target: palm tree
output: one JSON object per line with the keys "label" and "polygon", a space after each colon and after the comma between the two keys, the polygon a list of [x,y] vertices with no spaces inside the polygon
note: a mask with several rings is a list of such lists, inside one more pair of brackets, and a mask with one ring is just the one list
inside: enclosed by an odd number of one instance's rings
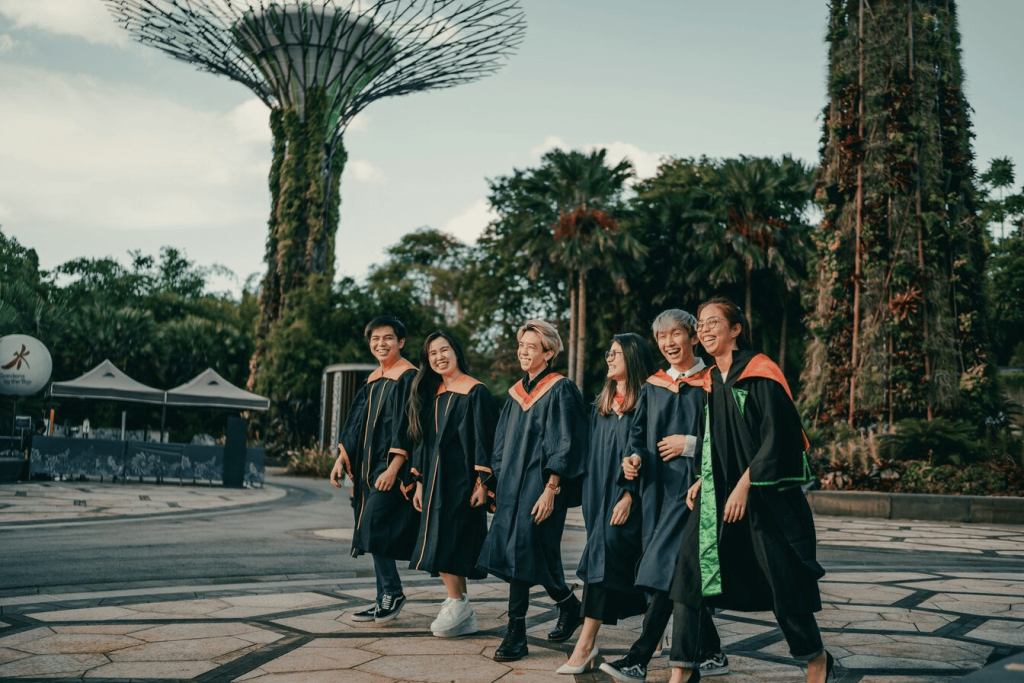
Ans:
{"label": "palm tree", "polygon": [[[785,304],[789,295],[801,282],[809,239],[802,215],[811,201],[812,172],[800,162],[786,155],[778,163],[772,158],[742,157],[723,161],[706,181],[705,191],[713,195],[709,217],[699,231],[701,239],[698,247],[703,265],[691,272],[687,282],[693,287],[703,282],[713,287],[740,282],[744,284],[746,317],[749,325],[753,328],[753,292],[755,273],[767,271],[778,287],[781,304]],[[784,357],[786,329],[784,316],[780,360]]]}
{"label": "palm tree", "polygon": [[552,213],[547,236],[553,243],[535,245],[546,249],[551,261],[562,264],[568,271],[570,287],[569,376],[582,390],[586,366],[587,280],[590,271],[599,269],[608,274],[619,289],[625,292],[626,280],[619,258],[623,256],[637,258],[644,253],[643,247],[628,233],[621,231],[616,217],[618,201],[627,181],[635,175],[632,165],[626,158],[612,167],[606,164],[607,149],[588,152],[553,150],[543,157],[544,165],[531,176],[529,187],[532,194],[549,206]]}

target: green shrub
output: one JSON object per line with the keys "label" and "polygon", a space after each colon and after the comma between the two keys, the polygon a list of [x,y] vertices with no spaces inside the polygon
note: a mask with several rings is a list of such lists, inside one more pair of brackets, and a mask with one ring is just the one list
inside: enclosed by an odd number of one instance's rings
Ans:
{"label": "green shrub", "polygon": [[899,421],[891,432],[881,437],[880,452],[886,458],[900,461],[919,460],[926,460],[934,467],[948,464],[959,465],[983,461],[988,456],[974,439],[975,427],[961,420],[950,420],[939,417],[930,421],[912,418]]}
{"label": "green shrub", "polygon": [[286,452],[287,462],[286,473],[295,476],[303,476],[328,479],[335,462],[335,457],[330,453],[315,446]]}

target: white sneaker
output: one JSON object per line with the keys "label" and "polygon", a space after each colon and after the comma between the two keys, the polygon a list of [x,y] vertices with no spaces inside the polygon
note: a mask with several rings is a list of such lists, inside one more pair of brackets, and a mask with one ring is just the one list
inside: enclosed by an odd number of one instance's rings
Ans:
{"label": "white sneaker", "polygon": [[442,607],[442,612],[431,626],[434,637],[447,638],[476,633],[479,629],[477,617],[467,597],[464,596],[462,600],[449,599],[449,603]]}
{"label": "white sneaker", "polygon": [[442,604],[442,605],[437,616],[430,626],[431,630],[437,630],[439,626],[450,620],[449,615],[453,607],[453,604],[458,602],[457,600],[450,598],[446,598]]}

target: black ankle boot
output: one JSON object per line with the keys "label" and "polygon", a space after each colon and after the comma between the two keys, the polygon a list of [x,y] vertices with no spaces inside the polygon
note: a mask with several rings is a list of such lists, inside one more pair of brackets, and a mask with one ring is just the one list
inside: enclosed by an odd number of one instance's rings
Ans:
{"label": "black ankle boot", "polygon": [[520,660],[528,654],[528,649],[526,635],[525,618],[509,617],[506,633],[501,643],[496,650],[493,656],[493,661],[508,662]]}
{"label": "black ankle boot", "polygon": [[552,642],[563,642],[571,638],[577,628],[583,623],[582,604],[573,592],[570,597],[558,603],[559,615],[555,628],[548,633],[547,639]]}

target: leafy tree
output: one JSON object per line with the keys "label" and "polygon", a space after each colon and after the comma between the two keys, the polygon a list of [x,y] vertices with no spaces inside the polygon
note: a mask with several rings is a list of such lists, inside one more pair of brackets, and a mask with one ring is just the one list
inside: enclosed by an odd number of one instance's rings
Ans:
{"label": "leafy tree", "polygon": [[806,265],[810,255],[810,228],[804,219],[811,199],[812,171],[787,155],[778,160],[742,156],[737,159],[728,159],[713,167],[707,178],[705,190],[715,196],[709,219],[698,226],[696,249],[701,258],[699,266],[691,270],[687,282],[692,286],[702,283],[716,289],[726,284],[743,283],[745,313],[750,327],[754,328],[754,291],[757,274],[767,274],[769,281],[762,283],[778,294],[771,310],[782,310],[779,361],[784,370],[788,321],[786,302],[806,276]]}
{"label": "leafy tree", "polygon": [[587,303],[588,276],[593,271],[605,274],[622,289],[627,287],[623,261],[643,255],[644,249],[633,237],[620,229],[618,215],[623,213],[620,202],[626,183],[633,175],[632,164],[626,159],[611,167],[606,162],[607,151],[603,149],[588,154],[577,151],[554,150],[545,154],[539,168],[516,172],[511,176],[491,181],[491,204],[499,215],[482,247],[500,247],[502,257],[541,288],[541,273],[546,274],[546,283],[568,280],[569,304],[569,329],[568,352],[569,376],[582,390],[586,365]]}

